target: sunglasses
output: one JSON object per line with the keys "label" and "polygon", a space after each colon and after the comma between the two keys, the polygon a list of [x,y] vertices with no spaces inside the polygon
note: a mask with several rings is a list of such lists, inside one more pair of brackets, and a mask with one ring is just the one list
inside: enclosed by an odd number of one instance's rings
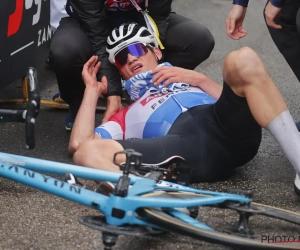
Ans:
{"label": "sunglasses", "polygon": [[128,59],[128,53],[137,58],[138,58],[148,53],[148,50],[146,45],[142,43],[135,43],[137,44],[132,44],[118,52],[115,56],[114,60],[117,68],[120,68],[126,64]]}

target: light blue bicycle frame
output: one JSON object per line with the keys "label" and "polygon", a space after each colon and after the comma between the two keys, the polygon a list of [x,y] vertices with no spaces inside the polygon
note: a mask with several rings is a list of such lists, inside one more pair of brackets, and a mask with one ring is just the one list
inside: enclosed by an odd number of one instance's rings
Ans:
{"label": "light blue bicycle frame", "polygon": [[[228,200],[248,203],[253,200],[241,195],[199,190],[168,182],[162,181],[158,183],[153,180],[134,176],[130,176],[130,182],[131,186],[126,197],[121,197],[113,195],[107,196],[94,192],[78,186],[71,185],[62,181],[43,174],[43,173],[63,175],[68,172],[79,178],[117,183],[121,174],[68,164],[4,153],[0,153],[0,176],[32,187],[75,202],[100,211],[105,215],[107,224],[118,226],[126,224],[149,226],[159,228],[136,217],[135,216],[135,210],[142,207],[147,208],[152,208],[156,207],[165,208],[203,206],[207,205],[218,204]],[[151,195],[142,197],[141,195],[155,191],[156,190],[173,191],[178,192],[178,191],[202,194],[203,196],[198,198],[184,199],[151,197]],[[173,215],[194,226],[209,230],[213,229],[204,224],[187,216],[183,213],[174,210]],[[117,218],[111,215],[114,208],[125,212],[123,218]]]}

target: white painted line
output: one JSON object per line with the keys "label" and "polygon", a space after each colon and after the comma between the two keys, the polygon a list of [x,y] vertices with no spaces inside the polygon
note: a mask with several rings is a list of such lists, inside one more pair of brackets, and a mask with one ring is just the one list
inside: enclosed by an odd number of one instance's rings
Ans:
{"label": "white painted line", "polygon": [[15,51],[10,54],[12,56],[17,53],[26,48],[35,43],[34,42],[33,40],[32,42],[31,42],[24,46]]}

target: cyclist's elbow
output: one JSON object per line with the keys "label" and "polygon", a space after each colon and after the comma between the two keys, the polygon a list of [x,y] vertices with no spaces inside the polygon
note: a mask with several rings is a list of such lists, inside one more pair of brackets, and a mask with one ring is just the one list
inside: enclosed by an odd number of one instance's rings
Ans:
{"label": "cyclist's elbow", "polygon": [[77,150],[78,149],[80,144],[79,141],[75,140],[74,140],[71,139],[68,146],[68,150],[70,154],[74,154]]}

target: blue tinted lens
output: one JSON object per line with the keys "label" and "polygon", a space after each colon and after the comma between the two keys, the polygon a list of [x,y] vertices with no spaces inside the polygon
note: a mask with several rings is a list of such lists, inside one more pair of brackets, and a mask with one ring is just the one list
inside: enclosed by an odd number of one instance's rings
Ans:
{"label": "blue tinted lens", "polygon": [[134,44],[130,45],[122,50],[116,54],[115,59],[115,63],[118,69],[119,68],[123,66],[127,63],[128,55],[129,52],[132,56],[138,57],[137,58],[146,54],[148,51],[147,47],[144,44],[140,43],[136,43],[138,44]]}

